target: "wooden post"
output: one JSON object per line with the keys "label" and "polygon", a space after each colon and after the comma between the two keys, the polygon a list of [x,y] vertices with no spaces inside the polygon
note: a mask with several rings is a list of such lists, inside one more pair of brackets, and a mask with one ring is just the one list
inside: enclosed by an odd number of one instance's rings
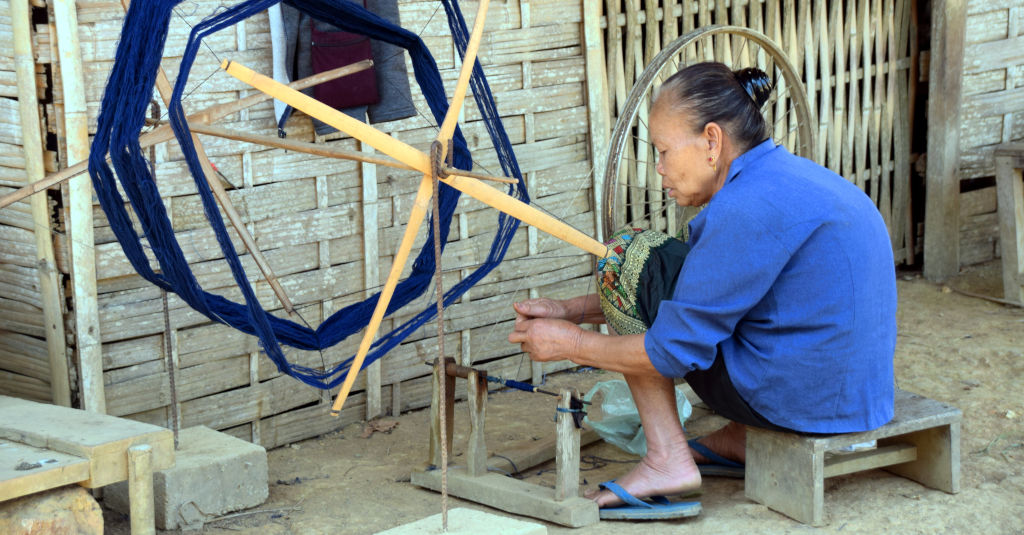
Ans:
{"label": "wooden post", "polygon": [[[367,162],[360,165],[362,184],[362,206],[364,269],[364,287],[368,289],[367,294],[372,294],[374,289],[379,285],[379,276],[378,221],[378,196],[376,166]],[[367,367],[366,380],[366,416],[367,420],[380,416],[383,412],[381,363],[379,359]],[[373,148],[357,142],[357,146],[364,152],[370,154],[374,152]]]}
{"label": "wooden post", "polygon": [[[441,404],[444,403],[446,414],[452,414],[454,403],[454,393],[455,377],[446,372],[447,363],[455,361],[447,356],[445,360],[446,366],[435,366],[432,378],[432,389],[430,419],[430,436],[428,456],[428,463],[433,466],[441,467],[441,427],[440,418]],[[450,454],[453,434],[453,418],[447,418],[445,427],[446,439],[446,445]],[[441,380],[445,381],[445,400],[440,400],[440,384]]]}
{"label": "wooden post", "polygon": [[152,461],[153,454],[152,447],[147,444],[143,444],[130,447],[127,452],[128,458],[128,475],[131,535],[151,535],[155,533],[154,498]]}
{"label": "wooden post", "polygon": [[471,476],[478,476],[486,474],[488,469],[487,460],[487,449],[484,435],[485,427],[485,413],[487,397],[487,383],[484,371],[471,372],[467,375],[469,415],[470,430],[467,451],[467,473]]}
{"label": "wooden post", "polygon": [[575,389],[562,389],[558,405],[559,410],[556,414],[556,479],[554,500],[563,501],[569,498],[575,498],[579,496],[580,430],[575,425],[571,405],[571,400],[579,395]]}
{"label": "wooden post", "polygon": [[963,66],[966,28],[966,0],[936,0],[932,5],[932,30],[930,58],[927,147],[926,196],[923,273],[926,279],[940,282],[959,273],[959,165],[960,153],[959,140]]}
{"label": "wooden post", "polygon": [[[105,414],[102,354],[97,296],[94,241],[92,189],[88,176],[77,176],[69,181],[68,191],[70,220],[68,232],[72,261],[72,293],[74,302],[75,332],[81,382],[82,404],[85,410]],[[84,162],[89,154],[88,119],[85,99],[84,78],[79,41],[76,6],[74,0],[52,0],[55,21],[64,104],[64,118],[68,164]]]}
{"label": "wooden post", "polygon": [[1005,299],[1019,304],[1024,305],[1024,173],[1024,143],[1010,143],[997,146],[995,152],[998,210],[1000,233],[1000,244],[1002,256],[1002,276]]}
{"label": "wooden post", "polygon": [[[40,282],[40,293],[43,309],[45,333],[49,360],[51,397],[54,404],[70,407],[70,394],[61,290],[57,280],[57,269],[55,263],[48,204],[45,196],[31,197],[30,203],[36,246],[37,269]],[[28,0],[11,0],[11,21],[13,33],[15,64],[17,79],[18,95],[27,182],[31,183],[43,178],[45,174],[35,78],[35,68],[30,27],[30,14]]]}

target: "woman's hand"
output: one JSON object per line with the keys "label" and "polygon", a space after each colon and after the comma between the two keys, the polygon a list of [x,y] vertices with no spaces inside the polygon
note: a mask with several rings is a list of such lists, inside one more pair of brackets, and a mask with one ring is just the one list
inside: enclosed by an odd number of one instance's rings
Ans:
{"label": "woman's hand", "polygon": [[572,321],[570,317],[573,314],[568,305],[568,301],[558,300],[547,298],[535,298],[512,304],[516,312],[516,323],[527,320],[541,318],[567,320]]}
{"label": "woman's hand", "polygon": [[561,319],[551,319],[543,317],[536,319],[521,317],[518,306],[514,330],[508,338],[511,343],[520,343],[522,351],[528,354],[532,360],[544,362],[548,361],[571,360],[579,351],[584,330],[571,322]]}

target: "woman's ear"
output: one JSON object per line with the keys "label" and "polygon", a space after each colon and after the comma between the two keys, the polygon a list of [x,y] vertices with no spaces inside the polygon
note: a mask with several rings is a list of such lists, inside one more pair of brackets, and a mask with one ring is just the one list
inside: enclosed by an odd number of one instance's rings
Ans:
{"label": "woman's ear", "polygon": [[721,127],[715,122],[710,122],[705,125],[703,134],[708,145],[707,148],[709,151],[720,150],[722,144],[723,132]]}

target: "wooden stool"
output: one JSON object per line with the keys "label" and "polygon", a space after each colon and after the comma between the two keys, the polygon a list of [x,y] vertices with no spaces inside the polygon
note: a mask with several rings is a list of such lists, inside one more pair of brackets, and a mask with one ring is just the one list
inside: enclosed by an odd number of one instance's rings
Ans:
{"label": "wooden stool", "polygon": [[1000,238],[1004,292],[1005,299],[1019,304],[1024,305],[1024,179],[1021,174],[1024,167],[1024,142],[1001,144],[995,148],[995,157]]}
{"label": "wooden stool", "polygon": [[[823,524],[824,479],[832,477],[881,467],[930,487],[953,493],[960,492],[960,423],[962,415],[959,409],[912,393],[897,390],[894,419],[883,427],[867,432],[825,436],[807,436],[748,427],[746,445],[745,494],[749,498],[804,523],[817,526]],[[835,455],[836,450],[877,439],[877,448],[862,452]]]}

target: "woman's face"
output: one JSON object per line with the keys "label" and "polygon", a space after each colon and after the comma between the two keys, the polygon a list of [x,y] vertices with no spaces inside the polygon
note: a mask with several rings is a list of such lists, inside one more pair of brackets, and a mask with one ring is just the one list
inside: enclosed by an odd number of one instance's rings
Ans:
{"label": "woman's face", "polygon": [[[687,115],[673,108],[664,99],[660,98],[655,101],[649,123],[652,142],[658,154],[656,171],[663,177],[663,189],[681,206],[700,206],[708,202],[723,184],[725,175],[724,162],[718,162],[718,156],[721,152],[720,140],[716,141],[714,133],[707,127],[695,133]],[[714,158],[714,164],[708,158]]]}

